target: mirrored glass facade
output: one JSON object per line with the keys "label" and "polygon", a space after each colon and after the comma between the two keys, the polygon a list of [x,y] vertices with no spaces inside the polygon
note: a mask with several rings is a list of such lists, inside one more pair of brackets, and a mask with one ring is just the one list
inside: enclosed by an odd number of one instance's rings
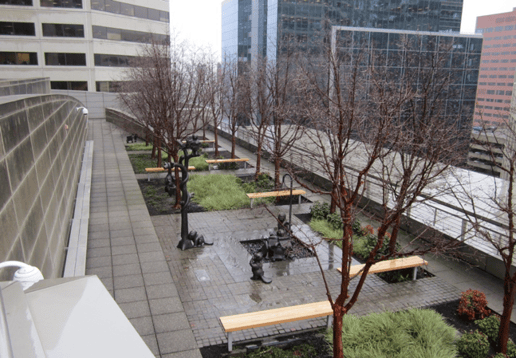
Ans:
{"label": "mirrored glass facade", "polygon": [[[301,41],[313,40],[319,34],[324,34],[334,25],[354,27],[392,29],[439,32],[460,32],[463,0],[448,1],[442,0],[325,0],[253,0],[252,6],[250,0],[226,0],[222,5],[222,41],[223,53],[236,54],[240,57],[249,59],[245,52],[249,45],[249,36],[256,47],[251,52],[255,54],[266,54],[269,59],[274,59],[277,54],[277,43],[279,38],[288,37]],[[238,44],[235,46],[236,38],[238,31]],[[260,48],[265,43],[265,48]],[[230,47],[230,39],[233,43]]]}
{"label": "mirrored glass facade", "polygon": [[[395,81],[403,76],[400,75],[406,73],[414,80],[414,85],[417,86],[424,69],[440,60],[442,70],[450,76],[448,86],[442,90],[445,100],[445,112],[443,120],[450,118],[452,123],[460,115],[459,127],[463,130],[465,142],[469,140],[475,103],[476,90],[479,73],[479,66],[482,47],[482,37],[477,35],[462,35],[458,33],[439,33],[392,30],[386,30],[345,27],[338,27],[334,41],[336,45],[336,51],[348,53],[359,52],[363,49],[372,49],[371,58],[375,58],[375,64],[380,68],[387,69],[386,73],[392,74],[390,80]],[[368,59],[364,60],[364,67]]]}

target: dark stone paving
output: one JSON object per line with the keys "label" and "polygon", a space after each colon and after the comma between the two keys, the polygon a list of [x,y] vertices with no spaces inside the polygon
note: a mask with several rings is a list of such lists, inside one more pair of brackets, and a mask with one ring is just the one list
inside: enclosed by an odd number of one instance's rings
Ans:
{"label": "dark stone paving", "polygon": [[[228,342],[220,324],[219,317],[229,315],[326,300],[326,294],[323,279],[314,258],[264,264],[265,275],[274,279],[270,285],[250,280],[252,275],[249,263],[250,257],[239,241],[261,237],[275,226],[275,219],[263,208],[231,211],[189,214],[190,230],[195,230],[216,242],[213,246],[185,251],[176,250],[180,231],[180,215],[154,216],[152,220],[189,323],[198,346],[202,347]],[[368,278],[357,303],[350,312],[359,315],[388,310],[398,310],[414,307],[421,307],[456,299],[460,293],[457,289],[436,277],[398,284],[388,284],[373,275]],[[326,321],[322,318],[236,332],[235,341],[249,340],[271,335],[324,326]],[[341,253],[339,248],[324,243],[317,247],[332,296],[335,298],[340,286],[340,275],[335,268],[340,267]],[[299,236],[319,241],[301,221],[293,216],[293,223],[300,231]],[[310,204],[303,204],[299,210],[295,205],[295,212],[308,212]],[[279,210],[276,206],[272,211],[277,214]],[[280,210],[287,213],[287,205]]]}

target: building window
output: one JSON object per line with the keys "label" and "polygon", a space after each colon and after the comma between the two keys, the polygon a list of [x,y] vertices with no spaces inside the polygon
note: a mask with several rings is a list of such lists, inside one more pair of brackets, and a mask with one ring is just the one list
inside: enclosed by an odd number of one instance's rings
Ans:
{"label": "building window", "polygon": [[82,8],[82,0],[41,0],[41,6],[44,7],[69,8]]}
{"label": "building window", "polygon": [[169,22],[169,12],[148,8],[126,3],[110,0],[91,0],[91,9],[94,10],[109,12],[122,15],[164,22]]}
{"label": "building window", "polygon": [[0,64],[5,65],[38,65],[37,53],[18,52],[0,52]]}
{"label": "building window", "polygon": [[150,43],[152,38],[153,39],[159,42],[164,42],[169,40],[169,35],[154,34],[145,32],[136,31],[105,27],[97,26],[92,26],[93,38],[110,40],[117,41],[137,42],[146,43]]}
{"label": "building window", "polygon": [[512,96],[512,91],[506,91],[505,94],[506,95],[508,96]]}
{"label": "building window", "polygon": [[118,67],[128,67],[131,60],[135,57],[133,56],[112,55],[108,54],[95,54],[94,57],[95,62],[95,66]]}
{"label": "building window", "polygon": [[51,81],[50,86],[51,84],[51,89],[56,90],[71,90],[86,91],[88,90],[88,86],[86,81]]}
{"label": "building window", "polygon": [[82,53],[45,53],[45,62],[47,66],[86,66],[86,55]]}
{"label": "building window", "polygon": [[31,6],[33,5],[32,0],[0,0],[0,5],[7,5],[24,6]]}
{"label": "building window", "polygon": [[117,81],[97,81],[96,84],[96,91],[99,92],[117,92],[120,87],[121,83]]}
{"label": "building window", "polygon": [[35,36],[35,28],[34,23],[16,22],[0,22],[0,35],[7,35],[30,36]]}
{"label": "building window", "polygon": [[48,37],[79,37],[84,38],[84,25],[68,24],[42,24],[43,30],[43,36]]}

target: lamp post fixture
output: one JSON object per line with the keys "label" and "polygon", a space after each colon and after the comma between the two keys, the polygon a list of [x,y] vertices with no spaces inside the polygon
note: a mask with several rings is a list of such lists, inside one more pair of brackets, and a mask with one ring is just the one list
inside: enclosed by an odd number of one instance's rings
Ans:
{"label": "lamp post fixture", "polygon": [[189,232],[188,223],[188,214],[187,209],[192,197],[193,197],[194,193],[188,193],[187,188],[187,183],[189,179],[188,167],[190,158],[196,157],[200,156],[200,152],[201,144],[196,135],[193,135],[184,142],[178,141],[179,146],[183,153],[179,160],[179,163],[166,162],[162,168],[169,170],[165,180],[165,190],[171,197],[176,190],[175,179],[172,174],[172,169],[177,168],[181,169],[181,177],[180,188],[182,195],[180,204],[181,206],[181,239],[177,246],[177,247],[184,251],[185,250],[196,247],[201,247],[205,245],[213,245],[213,242],[206,242],[203,236],[194,231]]}

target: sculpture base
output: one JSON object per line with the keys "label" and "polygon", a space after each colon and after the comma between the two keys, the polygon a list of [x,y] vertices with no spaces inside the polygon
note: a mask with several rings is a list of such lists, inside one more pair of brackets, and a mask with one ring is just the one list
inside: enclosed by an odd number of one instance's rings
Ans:
{"label": "sculpture base", "polygon": [[177,246],[177,248],[181,249],[183,251],[188,250],[186,249],[199,248],[205,246],[210,246],[214,244],[213,241],[207,241],[205,240],[203,235],[198,235],[196,231],[191,231],[187,236],[187,237],[180,240]]}

